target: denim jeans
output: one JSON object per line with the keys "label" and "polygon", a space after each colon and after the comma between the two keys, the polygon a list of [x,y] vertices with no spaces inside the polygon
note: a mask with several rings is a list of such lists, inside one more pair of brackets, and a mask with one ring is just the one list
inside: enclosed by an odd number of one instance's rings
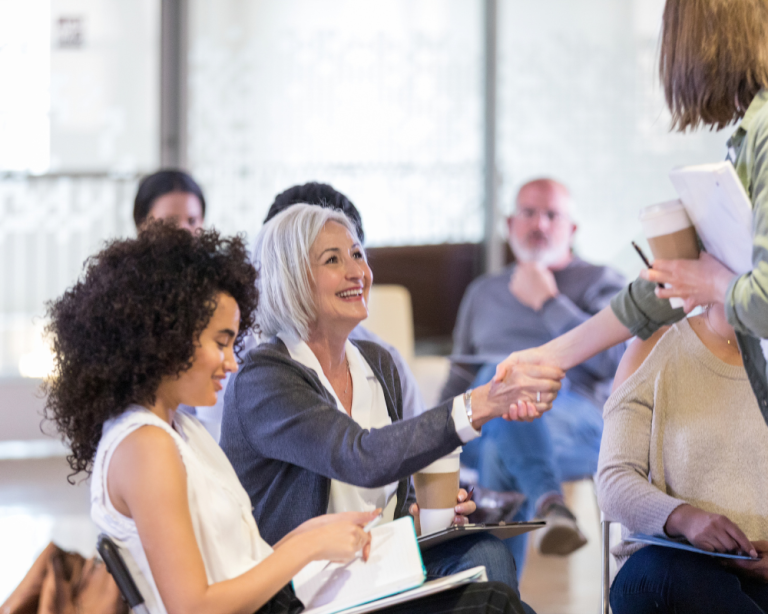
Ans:
{"label": "denim jeans", "polygon": [[765,614],[768,610],[768,584],[745,579],[723,566],[722,559],[675,549],[656,546],[646,546],[631,556],[624,564],[614,580],[610,593],[610,604],[614,614],[643,614],[651,612],[663,614]]}
{"label": "denim jeans", "polygon": [[[511,553],[501,540],[486,533],[465,536],[437,545],[422,553],[423,560],[427,573],[428,580],[460,572],[484,564],[489,581],[494,582],[500,582],[508,586],[519,597],[519,590],[517,578],[515,561]],[[534,613],[527,604],[523,604],[525,612],[529,614]]]}
{"label": "denim jeans", "polygon": [[[493,420],[483,426],[483,436],[465,445],[461,463],[478,469],[480,485],[499,491],[516,490],[527,497],[515,520],[531,520],[537,501],[549,492],[562,493],[561,482],[593,475],[596,471],[603,425],[601,411],[586,397],[564,386],[553,403],[552,409],[533,422],[509,422],[499,419]],[[519,576],[524,565],[527,542],[527,534],[505,540],[515,558]],[[495,365],[485,365],[477,375],[472,388],[487,383],[495,374]]]}

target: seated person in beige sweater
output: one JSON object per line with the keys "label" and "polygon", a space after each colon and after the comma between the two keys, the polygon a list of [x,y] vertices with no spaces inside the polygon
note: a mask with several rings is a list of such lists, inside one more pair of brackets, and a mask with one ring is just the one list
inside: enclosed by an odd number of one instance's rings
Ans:
{"label": "seated person in beige sweater", "polygon": [[610,601],[614,614],[645,612],[728,613],[768,613],[768,491],[768,433],[744,368],[733,328],[727,323],[722,304],[712,305],[704,314],[683,320],[646,341],[636,341],[625,354],[616,376],[614,392],[605,405],[603,438],[599,459],[597,485],[599,505],[608,517],[622,524],[622,538],[633,532],[683,538],[707,551],[748,553],[759,560],[730,562],[696,553],[623,541],[613,551],[620,569],[611,587]]}

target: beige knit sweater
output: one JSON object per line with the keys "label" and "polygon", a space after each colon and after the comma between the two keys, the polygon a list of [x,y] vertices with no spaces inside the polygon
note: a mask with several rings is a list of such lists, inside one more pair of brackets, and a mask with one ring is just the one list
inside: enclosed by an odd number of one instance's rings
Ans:
{"label": "beige knit sweater", "polygon": [[[622,524],[622,539],[632,532],[664,535],[664,526],[670,513],[681,504],[689,503],[707,511],[725,515],[738,525],[751,540],[768,539],[768,432],[743,368],[726,364],[711,353],[691,328],[687,320],[681,320],[665,334],[639,369],[618,388],[608,400],[604,409],[604,428],[598,467],[597,489],[600,508],[609,518]],[[619,566],[643,545],[622,541],[613,551]]]}

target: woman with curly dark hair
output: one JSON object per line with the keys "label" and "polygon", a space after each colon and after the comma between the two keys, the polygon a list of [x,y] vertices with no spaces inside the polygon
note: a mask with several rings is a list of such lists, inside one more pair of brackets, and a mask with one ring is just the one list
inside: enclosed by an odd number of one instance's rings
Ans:
{"label": "woman with curly dark hair", "polygon": [[70,465],[74,471],[91,473],[92,515],[99,528],[124,544],[141,573],[136,576],[151,613],[180,612],[285,612],[300,611],[302,605],[285,586],[304,565],[314,559],[350,560],[370,539],[361,526],[375,514],[334,515],[305,524],[271,549],[261,538],[251,512],[251,503],[222,451],[194,417],[175,411],[179,404],[212,405],[225,375],[237,369],[235,354],[252,323],[257,300],[256,276],[241,238],[223,239],[214,231],[193,234],[166,224],[151,224],[134,240],[116,240],[88,261],[83,278],[49,307],[57,372],[47,385],[47,413],[71,445]]}

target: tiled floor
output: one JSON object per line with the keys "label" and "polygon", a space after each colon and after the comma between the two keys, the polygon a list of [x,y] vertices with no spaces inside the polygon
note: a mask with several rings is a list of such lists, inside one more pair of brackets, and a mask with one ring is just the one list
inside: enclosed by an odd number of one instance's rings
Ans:
{"label": "tiled floor", "polygon": [[[88,484],[82,482],[74,486],[67,482],[69,468],[63,456],[55,458],[0,461],[0,604],[4,601],[23,576],[43,547],[52,539],[63,548],[77,550],[88,557],[94,553],[97,532],[89,517]],[[597,512],[591,481],[566,485],[566,498],[579,518],[582,527],[589,539],[588,545],[570,557],[542,557],[531,551],[521,586],[523,597],[539,614],[590,614],[599,610],[599,536]]]}
{"label": "tiled floor", "polygon": [[587,545],[568,557],[544,557],[529,548],[528,559],[521,583],[521,596],[539,614],[597,614],[600,610],[600,539],[599,516],[592,482],[587,480],[564,484],[566,502],[577,517],[581,528],[588,539]]}

